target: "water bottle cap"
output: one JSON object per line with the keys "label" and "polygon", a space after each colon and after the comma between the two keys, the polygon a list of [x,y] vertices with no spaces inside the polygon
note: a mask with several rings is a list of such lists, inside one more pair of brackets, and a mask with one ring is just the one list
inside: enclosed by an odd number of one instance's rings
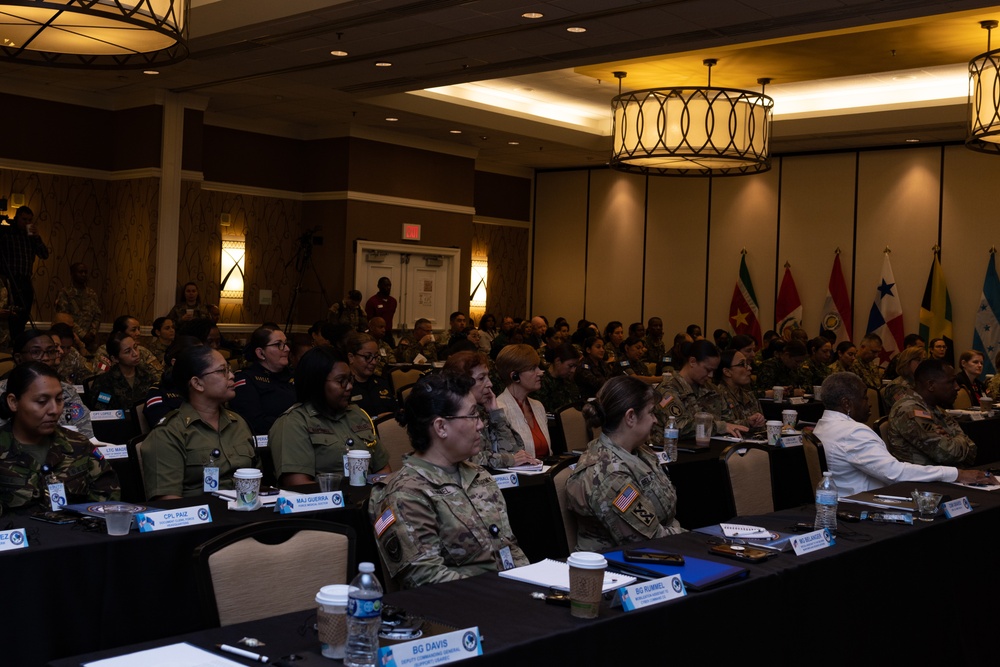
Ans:
{"label": "water bottle cap", "polygon": [[373,573],[375,569],[374,564],[370,562],[363,562],[359,564],[359,572],[366,573]]}
{"label": "water bottle cap", "polygon": [[824,472],[823,475],[825,477],[832,477],[832,472]]}

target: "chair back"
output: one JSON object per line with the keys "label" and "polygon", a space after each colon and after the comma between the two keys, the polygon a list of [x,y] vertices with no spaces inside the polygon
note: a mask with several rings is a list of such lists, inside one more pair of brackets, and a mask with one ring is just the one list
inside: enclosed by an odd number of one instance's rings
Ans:
{"label": "chair back", "polygon": [[814,440],[809,438],[803,437],[803,452],[805,457],[811,488],[814,489],[818,486],[821,480],[825,462],[821,462],[821,454],[820,449]]}
{"label": "chair back", "polygon": [[16,365],[14,360],[12,356],[5,356],[2,358],[0,358],[0,377],[7,375]]}
{"label": "chair back", "polygon": [[137,436],[126,443],[128,454],[127,458],[109,460],[109,463],[118,477],[121,490],[121,499],[126,502],[142,504],[146,502],[144,482],[142,475],[141,461],[138,457],[136,445],[146,436]]}
{"label": "chair back", "polygon": [[393,387],[400,391],[404,388],[417,382],[423,373],[420,369],[401,370],[397,369],[391,371],[390,376]]}
{"label": "chair back", "polygon": [[888,416],[886,416],[878,419],[872,428],[877,432],[884,443],[888,444],[888,437],[889,429]]}
{"label": "chair back", "polygon": [[874,429],[874,425],[878,419],[882,418],[882,412],[879,392],[871,388],[867,388],[867,396],[870,408],[870,415],[866,423],[870,427]]}
{"label": "chair back", "polygon": [[769,454],[765,449],[750,445],[733,445],[726,448],[720,457],[726,469],[733,506],[737,516],[744,516],[770,513],[775,511],[772,487]]}
{"label": "chair back", "polygon": [[959,410],[967,410],[971,409],[972,405],[971,397],[967,389],[963,387],[960,387],[956,396],[953,406],[954,409]]}
{"label": "chair back", "polygon": [[388,414],[375,419],[374,423],[378,435],[379,441],[386,450],[389,456],[389,466],[392,471],[397,471],[401,468],[404,455],[412,452],[412,445],[405,428],[397,422],[394,415]]}
{"label": "chair back", "polygon": [[592,438],[582,413],[583,400],[560,407],[556,414],[556,418],[560,422],[566,446],[566,451],[585,451]]}
{"label": "chair back", "polygon": [[568,549],[568,553],[575,552],[577,545],[577,538],[578,528],[576,515],[568,508],[568,504],[566,490],[566,482],[574,469],[567,465],[552,478],[554,485]]}
{"label": "chair back", "polygon": [[147,418],[144,414],[145,400],[141,400],[133,406],[131,410],[134,421],[138,427],[141,435],[149,434],[150,428]]}
{"label": "chair back", "polygon": [[[195,568],[203,607],[211,623],[223,626],[314,608],[316,592],[325,585],[349,583],[355,568],[355,531],[349,526],[313,519],[288,519],[254,523],[231,530],[200,545],[194,551]],[[254,585],[247,585],[251,577]]]}
{"label": "chair back", "polygon": [[396,391],[397,402],[401,407],[410,393],[413,389],[417,383],[414,382],[401,387]]}

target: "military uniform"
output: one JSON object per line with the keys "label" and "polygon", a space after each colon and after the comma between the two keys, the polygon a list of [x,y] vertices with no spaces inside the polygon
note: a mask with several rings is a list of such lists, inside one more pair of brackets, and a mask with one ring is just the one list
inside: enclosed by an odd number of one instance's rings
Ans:
{"label": "military uniform", "polygon": [[485,469],[468,462],[460,462],[452,469],[443,469],[415,455],[405,459],[402,469],[373,487],[369,509],[381,555],[389,576],[396,578],[405,589],[499,571],[502,549],[509,549],[509,565],[522,566],[529,562],[517,544],[509,523],[504,498],[492,477]]}
{"label": "military uniform", "polygon": [[605,361],[595,362],[588,358],[580,364],[576,371],[574,380],[580,389],[581,396],[584,398],[592,398],[596,396],[598,391],[603,385],[612,375],[610,366]]}
{"label": "military uniform", "polygon": [[755,414],[762,414],[760,404],[754,393],[746,387],[737,386],[731,387],[724,382],[713,386],[713,391],[705,397],[703,403],[710,413],[721,416],[723,422],[749,426],[751,417]]}
{"label": "military uniform", "polygon": [[157,427],[153,429],[142,444],[143,477],[146,487],[147,498],[168,495],[188,497],[203,494],[203,469],[212,451],[217,449],[222,453],[216,463],[219,469],[219,489],[234,489],[232,475],[240,468],[256,467],[256,453],[251,432],[245,421],[237,413],[224,409],[220,410],[218,431],[205,423],[191,404],[184,401],[178,410],[170,412]]}
{"label": "military uniform", "polygon": [[581,397],[580,388],[573,380],[558,378],[547,372],[542,377],[540,388],[534,392],[530,396],[542,403],[547,413],[553,413],[562,406],[579,401]]}
{"label": "military uniform", "polygon": [[370,417],[360,408],[349,406],[347,410],[334,415],[319,411],[310,403],[301,403],[293,406],[275,421],[269,433],[268,444],[272,454],[277,478],[280,479],[283,474],[300,473],[315,477],[317,472],[343,472],[343,458],[349,449],[367,450],[372,454],[368,472],[373,473],[382,469],[388,464],[388,453],[378,440]]}
{"label": "military uniform", "polygon": [[[140,364],[144,366],[154,377],[159,378],[163,370],[163,363],[154,356],[147,348],[137,342],[135,346],[140,355]],[[101,345],[97,350],[94,355],[93,367],[96,373],[103,373],[110,369],[117,361],[111,359],[107,352],[106,345]]]}
{"label": "military uniform", "polygon": [[877,357],[870,362],[864,362],[860,359],[856,359],[850,371],[860,377],[867,387],[879,391],[882,386],[883,369],[877,362]]}
{"label": "military uniform", "polygon": [[376,340],[378,347],[375,374],[380,377],[388,377],[388,373],[383,372],[387,364],[393,364],[397,363],[394,349],[383,339]]}
{"label": "military uniform", "polygon": [[930,408],[922,397],[914,392],[900,398],[890,412],[887,444],[891,453],[900,461],[921,465],[972,466],[976,460],[977,447],[953,418],[938,407]]}
{"label": "military uniform", "polygon": [[10,425],[0,428],[0,511],[5,512],[11,509],[43,501],[45,488],[42,466],[47,465],[58,480],[64,484],[68,503],[114,500],[120,499],[120,488],[118,478],[108,462],[94,456],[94,446],[83,435],[60,427],[40,445],[24,445],[16,441]]}
{"label": "military uniform", "polygon": [[[86,406],[74,386],[66,382],[61,382],[62,392],[64,404],[63,409],[63,414],[59,424],[72,426],[89,439],[94,437],[93,429],[90,411]],[[7,379],[5,378],[0,381],[0,395],[7,390]],[[0,427],[7,424],[8,420],[0,418]]]}
{"label": "military uniform", "polygon": [[370,415],[380,415],[384,413],[395,413],[398,407],[393,386],[390,379],[373,375],[367,380],[362,382],[355,379],[352,387],[351,404],[360,408]]}
{"label": "military uniform", "polygon": [[520,435],[512,429],[503,409],[492,410],[488,412],[483,408],[478,407],[485,426],[480,432],[480,451],[469,460],[473,463],[484,467],[499,468],[510,467],[514,465],[514,454],[525,449],[523,441]]}
{"label": "military uniform", "polygon": [[611,365],[612,372],[612,376],[627,375],[644,377],[649,376],[649,371],[644,361],[640,361],[634,362],[622,356],[620,360]]}
{"label": "military uniform", "polygon": [[80,289],[71,285],[60,289],[57,295],[55,303],[55,312],[68,314],[73,317],[73,330],[80,339],[97,335],[101,321],[101,310],[96,293],[92,288],[87,287]]}
{"label": "military uniform", "polygon": [[88,399],[89,407],[93,410],[115,410],[119,409],[128,410],[137,403],[144,400],[150,387],[154,384],[155,378],[140,365],[135,368],[135,374],[132,385],[127,380],[121,371],[120,366],[116,365],[108,372],[98,376],[94,379]]}
{"label": "military uniform", "polygon": [[420,345],[413,337],[412,333],[402,337],[396,351],[396,357],[399,363],[412,363],[417,355],[421,354],[427,359],[427,363],[431,363],[437,360],[437,345],[433,342],[429,342],[424,345]]}
{"label": "military uniform", "polygon": [[913,382],[902,376],[896,378],[890,383],[881,387],[880,392],[883,404],[887,411],[891,410],[897,401],[906,396],[915,395],[915,387]]}
{"label": "military uniform", "polygon": [[158,337],[154,337],[146,346],[150,353],[162,364],[164,361],[165,350],[170,346],[165,343]]}
{"label": "military uniform", "polygon": [[993,398],[995,401],[1000,400],[1000,373],[996,373],[990,381],[987,387],[987,395]]}
{"label": "military uniform", "polygon": [[193,319],[210,319],[207,305],[198,303],[194,306],[190,306],[185,302],[179,302],[173,307],[167,316],[170,319],[174,322],[175,326],[181,324],[188,310],[192,310]]}
{"label": "military uniform", "polygon": [[658,371],[665,364],[670,363],[665,359],[668,355],[666,346],[662,337],[658,341],[654,341],[648,334],[644,339],[646,350],[645,354],[643,358],[647,363],[654,363]]}
{"label": "military uniform", "polygon": [[267,435],[275,420],[296,403],[296,397],[293,372],[289,367],[275,373],[270,372],[259,363],[254,363],[247,368],[236,373],[234,381],[235,396],[229,403],[229,407],[244,418],[255,435]]}
{"label": "military uniform", "polygon": [[75,348],[71,348],[64,353],[58,369],[58,373],[63,379],[71,384],[82,384],[83,380],[94,374],[93,369],[84,357],[75,349]]}
{"label": "military uniform", "polygon": [[790,369],[777,357],[773,357],[760,364],[757,371],[757,379],[756,383],[757,391],[762,394],[776,386],[789,387],[802,387],[802,383],[797,369]]}
{"label": "military uniform", "polygon": [[674,417],[680,438],[695,438],[695,414],[701,411],[710,412],[714,418],[714,433],[726,433],[726,423],[719,412],[712,412],[712,396],[715,392],[714,385],[708,382],[700,386],[694,386],[676,372],[666,383],[661,383],[656,390],[661,399],[654,407],[653,412],[656,422],[651,433],[653,445],[658,445],[670,417]]}
{"label": "military uniform", "polygon": [[337,302],[330,306],[328,313],[328,321],[333,324],[349,324],[356,331],[362,333],[366,331],[368,327],[368,320],[363,310],[360,306],[352,307],[347,306],[344,302]]}
{"label": "military uniform", "polygon": [[677,496],[669,478],[659,465],[655,454],[643,444],[631,454],[614,444],[608,433],[591,442],[565,485],[569,509],[578,517],[578,541],[574,548],[586,551],[597,551],[632,542],[645,540],[683,532],[675,517]]}
{"label": "military uniform", "polygon": [[811,359],[807,359],[798,370],[799,380],[798,386],[803,389],[810,392],[814,386],[822,385],[823,380],[831,374],[831,370],[828,364],[819,363]]}

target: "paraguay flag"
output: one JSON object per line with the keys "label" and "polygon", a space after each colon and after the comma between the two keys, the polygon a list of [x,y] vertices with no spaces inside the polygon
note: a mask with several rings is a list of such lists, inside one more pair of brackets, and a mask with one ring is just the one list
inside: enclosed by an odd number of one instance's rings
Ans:
{"label": "paraguay flag", "polygon": [[836,333],[838,343],[852,340],[853,329],[850,299],[841,265],[839,248],[834,257],[835,258],[828,285],[828,292],[824,306],[820,332],[830,330]]}
{"label": "paraguay flag", "polygon": [[746,262],[744,253],[741,260],[739,275],[735,286],[730,309],[729,319],[735,333],[750,335],[756,342],[759,348],[762,343],[758,304]]}
{"label": "paraguay flag", "polygon": [[1000,351],[1000,323],[997,318],[1000,313],[1000,279],[997,272],[994,251],[991,251],[980,303],[976,315],[973,348],[982,352],[984,356],[984,374],[995,374],[997,370],[994,363],[997,352]]}
{"label": "paraguay flag", "polygon": [[921,304],[919,334],[929,344],[932,339],[943,338],[947,346],[947,352],[946,359],[954,365],[952,307],[936,248],[932,265]]}
{"label": "paraguay flag", "polygon": [[903,329],[903,315],[897,285],[894,279],[888,254],[885,252],[880,282],[876,289],[873,304],[870,311],[867,328],[867,332],[879,335],[883,344],[883,350],[880,356],[880,360],[883,365],[896,353],[901,350],[904,336]]}

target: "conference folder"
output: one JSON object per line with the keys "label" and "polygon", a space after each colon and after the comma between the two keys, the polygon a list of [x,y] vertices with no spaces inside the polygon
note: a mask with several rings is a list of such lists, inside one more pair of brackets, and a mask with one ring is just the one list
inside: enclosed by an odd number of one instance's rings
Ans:
{"label": "conference folder", "polygon": [[[645,563],[641,564],[626,562],[621,549],[603,554],[609,563],[609,568],[648,579],[654,579],[679,574],[687,589],[699,591],[746,577],[749,571],[743,567],[706,560],[685,555],[685,564],[680,566]],[[646,551],[643,549],[635,549],[635,551]]]}

